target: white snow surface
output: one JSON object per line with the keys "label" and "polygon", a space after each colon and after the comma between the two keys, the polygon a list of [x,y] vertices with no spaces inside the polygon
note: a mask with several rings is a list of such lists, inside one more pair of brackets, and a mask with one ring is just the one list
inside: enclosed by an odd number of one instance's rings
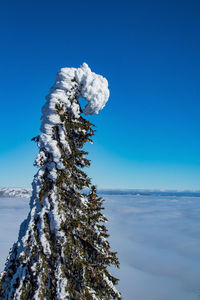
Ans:
{"label": "white snow surface", "polygon": [[[123,299],[130,300],[136,299],[143,300],[180,300],[199,300],[200,255],[200,220],[199,216],[200,210],[200,197],[185,196],[133,195],[128,194],[116,195],[102,195],[105,200],[105,214],[109,220],[107,224],[109,230],[111,247],[112,251],[118,251],[118,255],[120,262],[120,270],[113,268],[111,273],[120,279],[119,286]],[[0,198],[0,269],[2,270],[10,248],[17,237],[19,226],[29,210],[28,199],[20,198]],[[62,290],[65,283],[60,281],[57,289]],[[58,275],[60,271],[58,268]]]}

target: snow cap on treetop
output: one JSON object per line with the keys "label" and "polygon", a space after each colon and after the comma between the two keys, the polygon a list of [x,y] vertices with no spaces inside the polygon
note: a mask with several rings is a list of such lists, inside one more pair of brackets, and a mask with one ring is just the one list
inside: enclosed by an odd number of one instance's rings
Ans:
{"label": "snow cap on treetop", "polygon": [[[40,135],[39,146],[41,149],[45,149],[52,154],[53,161],[60,170],[66,167],[62,164],[61,153],[56,140],[51,137],[55,135],[55,126],[58,126],[58,134],[61,142],[66,151],[70,152],[70,148],[64,134],[65,130],[63,127],[63,121],[62,114],[68,112],[75,118],[80,118],[80,114],[83,113],[87,115],[97,114],[105,105],[109,97],[108,83],[105,78],[92,72],[85,62],[80,68],[63,68],[57,73],[55,82],[46,98],[46,102],[42,109],[41,126],[41,130],[42,134]],[[83,111],[80,108],[80,103],[77,102],[79,97],[85,98],[88,102]],[[46,158],[41,151],[36,159],[35,164],[39,167],[41,160],[43,163]],[[55,174],[51,172],[52,178],[56,179]]]}
{"label": "snow cap on treetop", "polygon": [[91,70],[87,64],[83,63],[78,69],[72,68],[62,68],[57,75],[57,80],[62,81],[62,85],[65,86],[65,81],[68,86],[69,79],[74,77],[78,85],[80,96],[81,97],[88,101],[88,103],[82,112],[86,115],[98,114],[99,110],[103,109],[103,108],[108,100],[109,96],[108,82],[104,77],[93,72]]}

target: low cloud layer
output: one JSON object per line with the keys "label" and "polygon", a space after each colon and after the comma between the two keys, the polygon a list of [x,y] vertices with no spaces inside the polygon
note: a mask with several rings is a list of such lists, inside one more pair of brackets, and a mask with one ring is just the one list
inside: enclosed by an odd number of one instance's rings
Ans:
{"label": "low cloud layer", "polygon": [[[121,263],[120,270],[111,270],[120,280],[119,288],[121,291],[124,299],[129,300],[137,299],[142,300],[175,300],[179,299],[184,300],[199,300],[200,290],[200,238],[200,220],[199,216],[200,212],[200,197],[172,197],[120,195],[105,195],[105,213],[109,219],[108,226],[110,234],[110,238],[112,249],[118,251],[118,255]],[[28,205],[29,200],[20,198],[16,199],[9,198],[0,198],[0,269],[2,270],[9,249],[17,238],[20,223],[26,216],[29,210]]]}
{"label": "low cloud layer", "polygon": [[200,201],[200,197],[178,197],[140,196],[117,195],[113,196],[105,196],[106,213],[110,221],[108,223],[112,246],[119,252],[119,256],[121,263],[120,271],[115,273],[120,279],[120,288],[125,300],[130,300],[134,299],[147,300],[175,300],[179,299],[186,300],[195,300],[199,299],[200,291],[200,284],[199,280],[200,274],[200,228]]}

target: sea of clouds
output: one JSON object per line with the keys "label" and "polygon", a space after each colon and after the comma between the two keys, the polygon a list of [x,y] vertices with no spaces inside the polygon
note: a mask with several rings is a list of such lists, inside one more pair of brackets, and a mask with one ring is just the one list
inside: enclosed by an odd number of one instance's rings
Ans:
{"label": "sea of clouds", "polygon": [[[187,196],[145,195],[136,195],[125,193],[119,195],[115,193],[105,193],[100,195],[105,199],[104,205],[105,209],[104,213],[109,219],[107,226],[109,230],[112,249],[118,251],[118,256],[121,264],[119,270],[112,269],[112,273],[120,279],[119,288],[124,300],[132,300],[136,299],[145,300],[175,300],[179,299],[184,300],[200,300],[200,294],[200,197],[196,196]],[[29,199],[25,198],[0,198],[0,270],[2,270],[10,247],[17,238],[20,223],[24,220],[29,210]]]}

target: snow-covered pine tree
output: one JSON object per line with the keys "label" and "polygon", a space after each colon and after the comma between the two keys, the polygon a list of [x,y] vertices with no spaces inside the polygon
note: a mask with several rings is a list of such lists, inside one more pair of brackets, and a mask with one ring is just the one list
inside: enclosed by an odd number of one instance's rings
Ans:
{"label": "snow-covered pine tree", "polygon": [[[30,212],[26,220],[22,223],[19,234],[18,241],[13,245],[4,270],[1,275],[0,292],[0,299],[13,300],[44,300],[60,300],[121,299],[120,293],[115,288],[118,280],[109,273],[108,266],[113,265],[120,266],[115,252],[110,251],[107,231],[104,224],[106,219],[102,212],[102,198],[98,197],[94,186],[91,186],[90,180],[82,168],[90,165],[83,147],[86,142],[90,142],[94,132],[92,124],[81,115],[94,114],[103,108],[109,97],[109,93],[107,80],[101,76],[92,72],[85,62],[80,68],[62,68],[58,74],[55,83],[46,99],[46,103],[43,108],[42,115],[41,135],[35,138],[39,147],[39,152],[35,163],[39,168],[32,185],[33,191],[30,203]],[[84,110],[80,106],[79,97],[85,98],[88,102]],[[83,192],[84,188],[89,188],[89,193]]]}

